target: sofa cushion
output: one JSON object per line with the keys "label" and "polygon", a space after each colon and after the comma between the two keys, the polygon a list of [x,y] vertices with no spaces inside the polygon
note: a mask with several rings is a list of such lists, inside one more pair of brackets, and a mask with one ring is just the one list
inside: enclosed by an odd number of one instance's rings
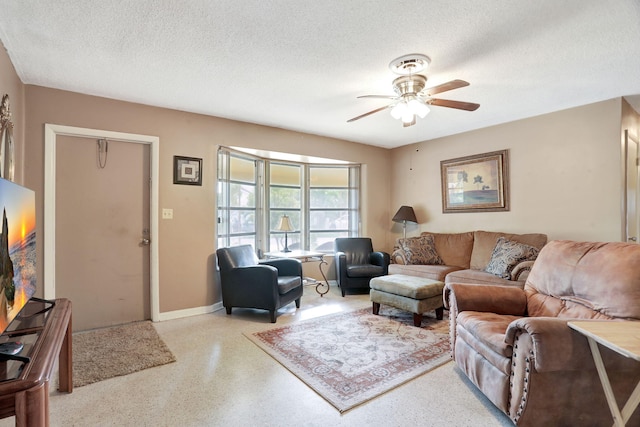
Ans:
{"label": "sofa cushion", "polygon": [[465,269],[463,270],[458,270],[448,273],[445,278],[445,283],[479,284],[486,285],[516,286],[520,288],[524,287],[524,281],[516,281],[505,279],[484,271],[469,269]]}
{"label": "sofa cushion", "polygon": [[389,264],[388,274],[401,274],[415,276],[444,282],[446,277],[452,272],[460,269],[459,267],[442,265],[415,265]]}
{"label": "sofa cushion", "polygon": [[[611,317],[640,320],[640,274],[638,268],[640,264],[640,245],[619,242],[580,242],[555,240],[549,243],[541,251],[527,279],[525,286],[528,298],[542,299],[544,295],[552,296],[559,300],[557,317],[567,317],[567,311],[590,311]],[[542,311],[542,307],[530,304],[530,316]]]}
{"label": "sofa cushion", "polygon": [[440,265],[444,264],[437,252],[434,243],[434,239],[432,235],[422,235],[418,237],[402,239],[398,239],[398,245],[400,250],[404,252],[404,259],[407,265]]}
{"label": "sofa cushion", "polygon": [[540,250],[547,243],[547,235],[538,233],[526,234],[513,234],[497,232],[475,231],[473,241],[473,250],[471,254],[470,264],[470,268],[478,270],[484,270],[490,260],[498,238],[503,237],[509,240],[532,246]]}
{"label": "sofa cushion", "polygon": [[489,262],[484,270],[499,277],[506,279],[511,279],[511,273],[518,263],[525,261],[534,261],[540,251],[535,247],[514,241],[508,240],[503,237],[499,237],[496,244]]}
{"label": "sofa cushion", "polygon": [[[486,312],[464,311],[458,314],[457,319],[457,332],[462,333],[463,337],[468,344],[474,346],[476,350],[486,358],[492,360],[491,352],[504,357],[511,357],[513,353],[513,347],[505,342],[505,337],[509,324],[513,321],[520,318],[520,316],[503,315]],[[475,340],[470,338],[475,336]]]}
{"label": "sofa cushion", "polygon": [[383,266],[374,265],[370,264],[357,264],[353,265],[347,265],[346,269],[346,273],[348,277],[353,278],[360,278],[365,277],[365,278],[382,275],[386,272]]}
{"label": "sofa cushion", "polygon": [[302,281],[300,276],[278,276],[277,280],[278,288],[278,294],[283,295],[292,290],[296,288],[301,286]]}
{"label": "sofa cushion", "polygon": [[470,264],[471,254],[474,243],[474,232],[456,233],[436,233],[424,232],[420,235],[433,235],[435,248],[441,259],[444,265],[459,267],[463,269],[469,268]]}

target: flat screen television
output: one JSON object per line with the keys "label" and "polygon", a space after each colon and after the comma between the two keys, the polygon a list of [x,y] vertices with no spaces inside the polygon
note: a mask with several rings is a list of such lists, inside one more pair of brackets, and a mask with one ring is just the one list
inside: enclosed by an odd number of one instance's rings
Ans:
{"label": "flat screen television", "polygon": [[1,217],[0,242],[0,333],[4,333],[8,326],[34,294],[36,289],[36,223],[35,192],[5,179],[0,178],[0,213]]}

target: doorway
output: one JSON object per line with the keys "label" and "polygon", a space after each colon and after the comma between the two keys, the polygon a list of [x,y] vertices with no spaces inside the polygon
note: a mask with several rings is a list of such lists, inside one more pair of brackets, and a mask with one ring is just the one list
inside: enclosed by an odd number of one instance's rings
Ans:
{"label": "doorway", "polygon": [[[61,126],[46,124],[45,129],[45,273],[44,297],[48,299],[63,297],[70,298],[74,305],[74,329],[81,330],[145,319],[158,320],[158,264],[157,259],[158,201],[157,170],[159,141],[157,137]],[[123,196],[123,192],[130,192],[128,199]]]}
{"label": "doorway", "polygon": [[639,243],[640,235],[640,169],[639,165],[640,161],[640,143],[637,138],[630,134],[628,130],[625,130],[625,151],[624,155],[625,161],[625,175],[624,220],[624,233],[623,240],[632,243]]}
{"label": "doorway", "polygon": [[56,296],[70,299],[74,305],[74,330],[86,330],[150,319],[149,282],[149,245],[150,241],[149,210],[149,145],[101,139],[61,136],[57,140],[56,161],[56,272]]}

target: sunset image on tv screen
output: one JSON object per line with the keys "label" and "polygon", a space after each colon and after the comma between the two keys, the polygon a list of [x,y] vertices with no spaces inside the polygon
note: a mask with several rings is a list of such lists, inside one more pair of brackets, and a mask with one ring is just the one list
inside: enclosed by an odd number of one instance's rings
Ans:
{"label": "sunset image on tv screen", "polygon": [[4,331],[8,325],[33,295],[36,288],[36,228],[35,195],[33,191],[6,180],[0,178],[0,213],[1,217],[0,240],[0,332]]}

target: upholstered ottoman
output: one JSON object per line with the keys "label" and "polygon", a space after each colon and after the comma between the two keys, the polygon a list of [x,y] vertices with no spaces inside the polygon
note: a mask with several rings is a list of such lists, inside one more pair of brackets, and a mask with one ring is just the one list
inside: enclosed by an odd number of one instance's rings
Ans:
{"label": "upholstered ottoman", "polygon": [[422,321],[423,313],[427,312],[431,310],[435,310],[437,319],[443,319],[443,299],[442,295],[444,283],[439,281],[419,277],[397,274],[375,277],[370,280],[370,298],[373,303],[373,314],[378,315],[381,304],[387,305],[413,313],[414,326],[420,327]]}

